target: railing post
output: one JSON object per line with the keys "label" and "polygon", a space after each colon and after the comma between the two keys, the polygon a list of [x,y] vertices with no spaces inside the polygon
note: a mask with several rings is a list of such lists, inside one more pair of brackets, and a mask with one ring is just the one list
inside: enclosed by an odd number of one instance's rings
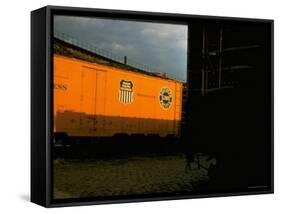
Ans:
{"label": "railing post", "polygon": [[127,56],[124,56],[124,64],[127,65]]}

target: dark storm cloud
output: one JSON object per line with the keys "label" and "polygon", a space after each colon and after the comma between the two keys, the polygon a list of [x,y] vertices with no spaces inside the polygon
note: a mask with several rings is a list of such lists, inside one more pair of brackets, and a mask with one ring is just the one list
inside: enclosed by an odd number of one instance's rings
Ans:
{"label": "dark storm cloud", "polygon": [[103,19],[65,16],[55,16],[54,21],[54,30],[68,35],[80,41],[88,43],[100,48],[110,51],[119,55],[128,57],[128,61],[133,60],[140,63],[145,64],[151,67],[156,71],[161,72],[166,72],[168,75],[173,76],[180,80],[186,81],[187,55],[187,26],[170,24],[164,24],[145,22],[125,21],[110,19]]}

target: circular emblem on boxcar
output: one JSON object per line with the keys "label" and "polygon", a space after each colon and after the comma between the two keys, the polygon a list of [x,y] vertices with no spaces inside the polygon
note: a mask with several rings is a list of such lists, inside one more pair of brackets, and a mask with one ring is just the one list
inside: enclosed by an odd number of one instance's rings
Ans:
{"label": "circular emblem on boxcar", "polygon": [[168,109],[170,106],[172,102],[172,94],[171,90],[167,87],[165,87],[161,89],[160,94],[160,104],[164,109]]}
{"label": "circular emblem on boxcar", "polygon": [[133,91],[133,85],[132,81],[126,80],[121,80],[120,83],[119,96],[118,98],[121,103],[126,104],[131,104],[133,101],[134,96]]}

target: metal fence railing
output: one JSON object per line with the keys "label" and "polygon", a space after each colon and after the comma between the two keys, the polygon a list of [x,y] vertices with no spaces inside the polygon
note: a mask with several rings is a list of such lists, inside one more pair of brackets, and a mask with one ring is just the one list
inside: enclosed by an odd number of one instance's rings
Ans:
{"label": "metal fence railing", "polygon": [[[78,47],[88,51],[107,58],[116,62],[124,64],[125,60],[125,56],[126,58],[126,65],[148,72],[153,73],[159,73],[159,70],[149,65],[137,62],[136,60],[130,58],[130,57],[117,54],[112,52],[98,47],[93,45],[86,42],[82,42],[64,33],[58,32],[59,31],[54,31],[54,37],[58,39]],[[166,77],[173,79],[177,79],[172,75],[170,74],[166,74]]]}

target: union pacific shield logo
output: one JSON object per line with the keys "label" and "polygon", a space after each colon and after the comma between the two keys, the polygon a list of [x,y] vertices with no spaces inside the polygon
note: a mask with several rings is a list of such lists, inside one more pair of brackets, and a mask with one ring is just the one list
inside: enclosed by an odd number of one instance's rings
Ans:
{"label": "union pacific shield logo", "polygon": [[134,98],[133,89],[133,85],[132,81],[125,80],[121,80],[120,83],[119,97],[119,101],[124,104],[130,104],[132,103]]}
{"label": "union pacific shield logo", "polygon": [[159,96],[160,101],[160,105],[165,109],[168,109],[170,106],[172,102],[172,94],[171,90],[167,87],[165,87],[161,89],[160,94],[160,98]]}

